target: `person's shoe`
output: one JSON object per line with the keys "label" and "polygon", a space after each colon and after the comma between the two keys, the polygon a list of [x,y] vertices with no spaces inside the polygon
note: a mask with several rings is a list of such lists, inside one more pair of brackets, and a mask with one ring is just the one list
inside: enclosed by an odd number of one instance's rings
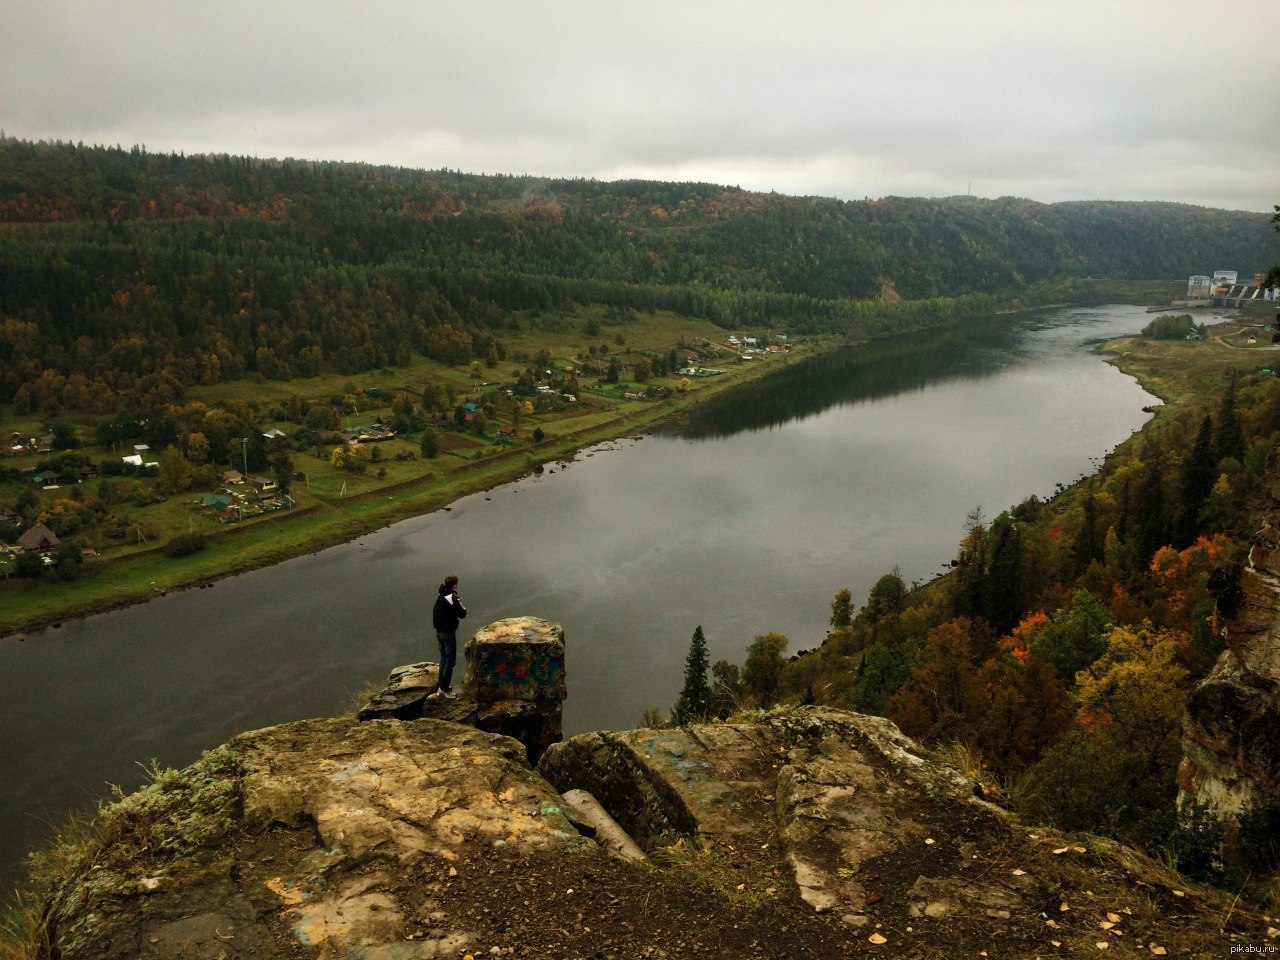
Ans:
{"label": "person's shoe", "polygon": [[451,690],[445,690],[441,692],[443,697],[449,699],[458,699],[458,694]]}
{"label": "person's shoe", "polygon": [[434,699],[439,698],[446,695],[444,691],[440,688],[438,688],[427,696],[427,699]]}

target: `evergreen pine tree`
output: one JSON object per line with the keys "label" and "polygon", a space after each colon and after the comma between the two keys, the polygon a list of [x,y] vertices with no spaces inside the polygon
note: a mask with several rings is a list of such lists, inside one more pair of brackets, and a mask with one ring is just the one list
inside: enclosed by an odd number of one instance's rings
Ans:
{"label": "evergreen pine tree", "polygon": [[997,634],[1007,633],[1016,626],[1022,613],[1022,568],[1023,564],[1021,534],[1011,516],[1007,512],[1001,514],[993,523],[990,534],[994,542],[988,574],[984,581],[983,614]]}
{"label": "evergreen pine tree", "polygon": [[1135,505],[1134,518],[1143,564],[1147,563],[1159,548],[1169,543],[1170,512],[1166,497],[1163,473],[1156,457],[1153,453],[1148,460],[1133,500]]}
{"label": "evergreen pine tree", "polygon": [[1227,389],[1221,399],[1218,410],[1214,418],[1213,451],[1215,465],[1223,459],[1230,457],[1238,461],[1244,459],[1245,441],[1236,404],[1236,387],[1237,377],[1233,374]]}
{"label": "evergreen pine tree", "polygon": [[1077,574],[1083,573],[1094,560],[1103,559],[1103,537],[1099,534],[1097,522],[1097,509],[1096,500],[1091,487],[1083,498],[1083,523],[1074,543],[1075,566]]}
{"label": "evergreen pine tree", "polygon": [[710,662],[703,630],[700,624],[693,633],[685,665],[684,685],[675,706],[674,712],[676,721],[682,724],[707,717],[710,708],[711,692],[708,680],[708,672]]}
{"label": "evergreen pine tree", "polygon": [[1193,541],[1197,530],[1197,517],[1217,478],[1213,446],[1213,418],[1206,415],[1200,426],[1194,445],[1183,466],[1180,480],[1181,506],[1177,527],[1176,546],[1186,547]]}

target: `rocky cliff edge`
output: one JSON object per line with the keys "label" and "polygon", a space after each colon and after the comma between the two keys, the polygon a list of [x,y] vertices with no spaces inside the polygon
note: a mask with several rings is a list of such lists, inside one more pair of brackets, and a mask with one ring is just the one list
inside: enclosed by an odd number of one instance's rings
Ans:
{"label": "rocky cliff edge", "polygon": [[[976,794],[973,782],[924,753],[885,719],[807,707],[737,723],[584,735],[551,747],[532,769],[525,746],[511,738],[440,720],[308,720],[244,734],[104,811],[101,836],[46,905],[47,957],[60,960],[337,958],[387,960],[497,956],[549,958],[729,958],[1143,956],[1225,956],[1235,947],[1274,945],[1280,930],[1149,860],[1109,842],[1026,827]],[[562,791],[588,789],[650,855],[640,863],[609,857]]]}
{"label": "rocky cliff edge", "polygon": [[1224,583],[1218,597],[1219,624],[1226,647],[1209,676],[1192,692],[1184,723],[1183,760],[1178,774],[1182,800],[1195,802],[1217,816],[1234,817],[1246,812],[1272,813],[1280,808],[1280,491],[1273,491],[1272,507],[1256,535],[1238,583]]}

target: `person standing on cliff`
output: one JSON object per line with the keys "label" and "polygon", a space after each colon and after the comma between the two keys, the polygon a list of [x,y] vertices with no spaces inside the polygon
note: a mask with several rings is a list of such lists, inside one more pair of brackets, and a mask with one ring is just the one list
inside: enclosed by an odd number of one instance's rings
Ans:
{"label": "person standing on cliff", "polygon": [[433,609],[433,623],[440,652],[438,688],[429,696],[453,699],[458,696],[452,689],[452,676],[456,662],[458,622],[468,614],[457,593],[458,577],[450,574],[438,588],[439,593]]}

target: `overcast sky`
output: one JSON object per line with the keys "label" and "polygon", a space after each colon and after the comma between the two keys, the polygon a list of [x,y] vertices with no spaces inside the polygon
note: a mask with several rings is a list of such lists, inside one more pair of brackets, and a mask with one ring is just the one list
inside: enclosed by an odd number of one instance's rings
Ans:
{"label": "overcast sky", "polygon": [[1280,200],[1280,3],[1275,0],[816,0],[707,2],[346,0],[212,0],[0,0],[0,126],[11,136],[145,146],[149,149],[354,160],[476,172],[708,181],[767,191],[858,199],[888,195],[1015,195],[1048,202],[1069,199],[1157,199],[1267,212]]}

